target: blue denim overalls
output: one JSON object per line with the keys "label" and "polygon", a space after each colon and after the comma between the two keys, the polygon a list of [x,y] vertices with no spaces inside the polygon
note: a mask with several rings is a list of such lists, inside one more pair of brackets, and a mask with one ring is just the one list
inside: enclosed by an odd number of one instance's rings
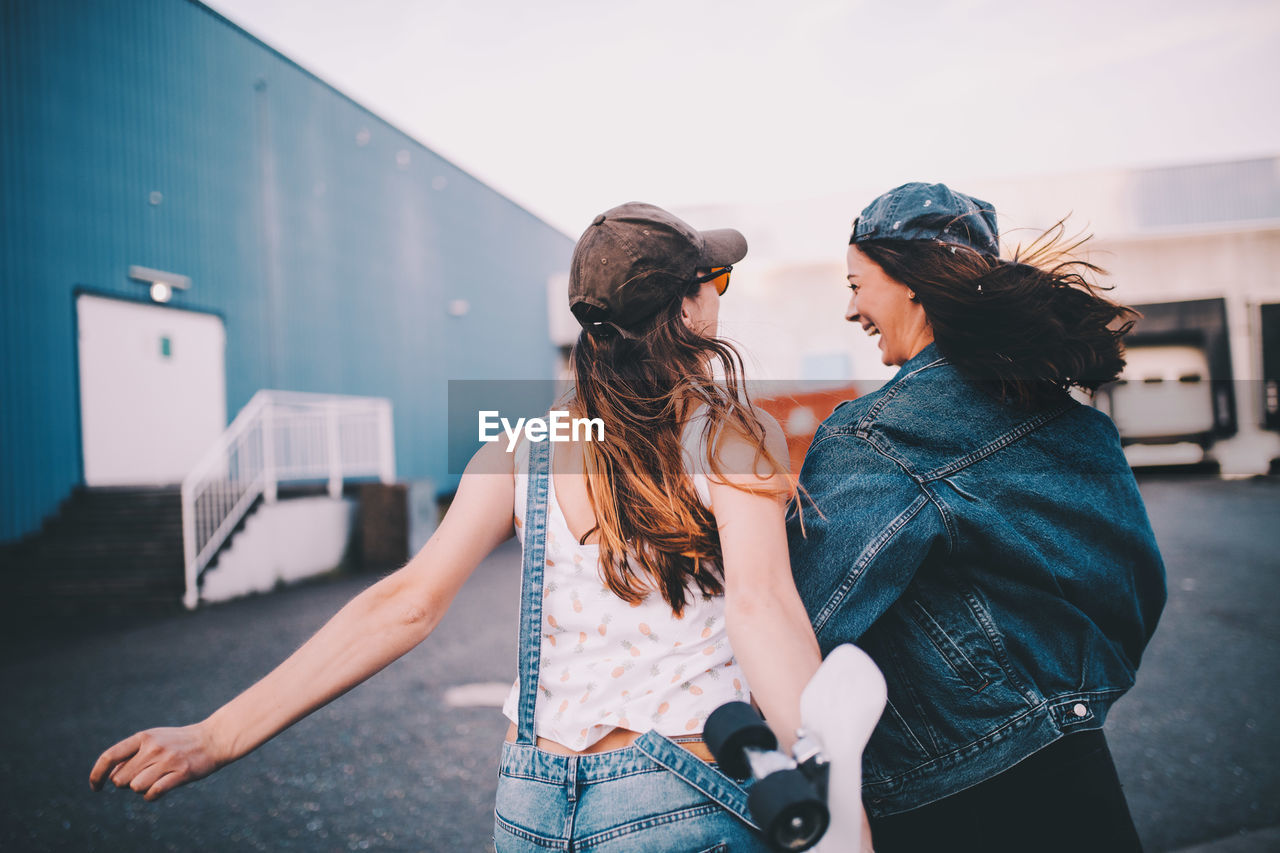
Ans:
{"label": "blue denim overalls", "polygon": [[765,849],[748,824],[745,791],[731,779],[653,730],[640,736],[629,747],[588,755],[558,755],[535,747],[534,719],[541,646],[542,583],[548,502],[549,442],[531,442],[523,559],[519,651],[519,698],[516,742],[503,744],[495,809],[495,845],[498,852],[559,850],[568,851],[671,853],[761,851]]}

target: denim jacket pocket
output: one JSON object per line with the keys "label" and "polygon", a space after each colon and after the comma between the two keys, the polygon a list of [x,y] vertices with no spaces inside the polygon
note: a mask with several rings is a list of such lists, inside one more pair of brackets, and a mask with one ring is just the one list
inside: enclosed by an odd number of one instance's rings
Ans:
{"label": "denim jacket pocket", "polygon": [[936,757],[921,741],[892,700],[889,700],[863,754],[863,784],[890,784],[895,776],[902,772],[901,767],[885,761],[885,756],[909,757],[910,766],[924,765]]}
{"label": "denim jacket pocket", "polygon": [[913,621],[921,628],[932,644],[957,676],[969,687],[975,691],[981,691],[993,682],[978,669],[917,598],[911,602],[910,611]]}
{"label": "denim jacket pocket", "polygon": [[886,681],[888,695],[885,708],[864,752],[864,782],[885,781],[889,769],[882,764],[878,757],[888,755],[913,756],[913,763],[925,762],[937,756],[936,743],[919,708],[911,699],[912,687],[895,652],[879,645],[875,636],[869,635],[863,638],[861,645],[875,659],[882,661],[879,665]]}

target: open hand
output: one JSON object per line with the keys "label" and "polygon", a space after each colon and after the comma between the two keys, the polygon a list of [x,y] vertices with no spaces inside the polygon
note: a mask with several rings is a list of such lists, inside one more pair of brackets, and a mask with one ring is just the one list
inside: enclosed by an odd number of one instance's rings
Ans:
{"label": "open hand", "polygon": [[97,760],[90,774],[90,784],[93,791],[101,790],[104,780],[109,780],[119,788],[128,788],[143,795],[147,801],[154,801],[178,786],[207,776],[219,767],[212,744],[205,730],[199,724],[182,727],[153,728],[133,735],[109,748]]}

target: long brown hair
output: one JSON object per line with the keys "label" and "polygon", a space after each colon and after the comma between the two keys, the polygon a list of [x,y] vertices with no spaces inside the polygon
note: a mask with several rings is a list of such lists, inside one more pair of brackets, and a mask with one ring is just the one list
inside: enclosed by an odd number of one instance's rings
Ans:
{"label": "long brown hair", "polygon": [[[639,329],[635,340],[603,330],[581,332],[570,357],[574,386],[568,405],[574,416],[603,419],[605,441],[584,442],[585,472],[596,525],[582,537],[582,542],[598,530],[602,579],[611,591],[629,603],[638,603],[655,587],[677,616],[682,614],[690,581],[705,595],[722,594],[721,549],[715,518],[697,496],[686,470],[681,440],[685,421],[701,403],[708,409],[703,434],[709,468],[718,479],[725,476],[715,451],[716,440],[733,430],[758,447],[755,461],[776,474],[787,470],[765,447],[765,428],[751,405],[742,378],[742,358],[732,343],[695,333],[682,321],[682,296],[696,296],[700,285],[692,284]],[[712,365],[721,365],[723,378],[715,379]]]}
{"label": "long brown hair", "polygon": [[891,278],[908,287],[924,309],[939,350],[966,375],[999,397],[1029,409],[1061,400],[1072,385],[1091,391],[1116,378],[1124,366],[1122,339],[1140,315],[1132,309],[1106,299],[1099,292],[1112,289],[1089,280],[1106,270],[1074,256],[1090,237],[1065,237],[1065,220],[1061,220],[1007,260],[950,244],[925,240],[872,240],[853,243]]}

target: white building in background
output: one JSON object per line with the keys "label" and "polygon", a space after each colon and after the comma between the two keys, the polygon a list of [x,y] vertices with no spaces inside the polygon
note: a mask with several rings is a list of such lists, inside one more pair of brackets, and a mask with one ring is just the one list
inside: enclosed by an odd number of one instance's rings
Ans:
{"label": "white building in background", "polygon": [[[1113,299],[1138,307],[1144,314],[1128,340],[1129,366],[1123,381],[1099,396],[1098,405],[1117,419],[1134,465],[1214,460],[1228,476],[1264,473],[1280,454],[1280,209],[1280,156],[1232,162],[1015,179],[942,179],[954,188],[992,202],[998,210],[1006,254],[1070,213],[1067,231],[1093,233],[1085,258],[1108,270]],[[844,285],[844,253],[852,219],[868,201],[907,178],[824,198],[762,206],[706,206],[676,211],[697,228],[735,226],[749,238],[750,254],[733,272],[732,285],[721,305],[722,333],[743,344],[750,376],[786,383],[807,380],[853,383],[866,392],[895,372],[881,364],[875,343],[842,319],[849,293]]]}

